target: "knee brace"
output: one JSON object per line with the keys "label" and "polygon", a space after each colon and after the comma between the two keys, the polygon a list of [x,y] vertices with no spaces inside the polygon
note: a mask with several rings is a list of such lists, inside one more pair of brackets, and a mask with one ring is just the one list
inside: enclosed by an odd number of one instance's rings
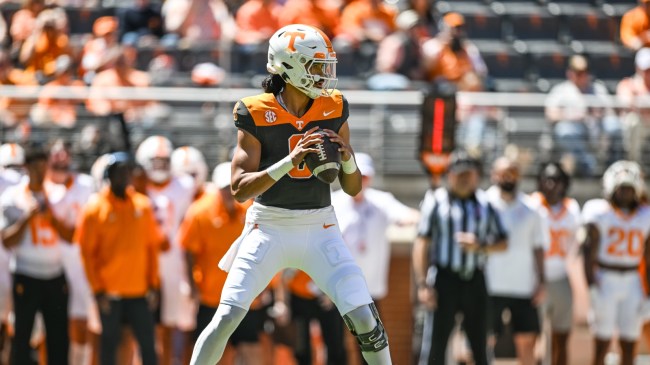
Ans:
{"label": "knee brace", "polygon": [[349,314],[344,315],[343,318],[346,325],[351,332],[356,338],[362,352],[379,352],[388,346],[388,339],[383,325],[379,317],[378,312],[374,303],[369,304],[370,311],[376,322],[376,326],[370,332],[364,333],[357,333],[359,332],[355,326],[353,321]]}

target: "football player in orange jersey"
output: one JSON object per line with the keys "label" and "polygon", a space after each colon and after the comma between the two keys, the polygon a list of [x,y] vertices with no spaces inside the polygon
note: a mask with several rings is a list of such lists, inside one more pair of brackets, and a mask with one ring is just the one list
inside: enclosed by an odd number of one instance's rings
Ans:
{"label": "football player in orange jersey", "polygon": [[622,352],[621,365],[633,365],[637,342],[640,335],[644,316],[642,312],[643,302],[646,300],[639,273],[639,264],[650,256],[649,241],[650,207],[640,204],[645,185],[640,166],[634,161],[618,161],[610,166],[603,175],[603,183],[605,199],[592,199],[583,206],[583,219],[586,231],[583,244],[585,276],[590,287],[590,292],[595,342],[594,365],[603,365],[609,349],[611,338],[618,332],[619,344]]}
{"label": "football player in orange jersey", "polygon": [[317,179],[303,162],[307,153],[319,153],[315,145],[325,140],[316,131],[321,128],[333,142],[340,145],[341,163],[338,179],[343,190],[350,195],[356,195],[361,189],[361,178],[350,143],[348,102],[336,88],[336,55],[328,37],[316,28],[299,23],[280,28],[269,40],[267,69],[270,73],[263,82],[264,93],[239,100],[234,109],[234,121],[238,131],[238,140],[232,163],[232,190],[236,199],[241,202],[255,198],[255,202],[248,210],[244,232],[221,261],[220,267],[229,272],[215,316],[197,340],[191,361],[191,365],[212,365],[219,361],[229,338],[245,316],[252,302],[267,286],[273,276],[283,268],[292,267],[306,272],[337,307],[350,331],[355,335],[367,362],[372,365],[391,364],[387,335],[374,305],[361,270],[356,264],[342,237],[331,202],[330,185]]}

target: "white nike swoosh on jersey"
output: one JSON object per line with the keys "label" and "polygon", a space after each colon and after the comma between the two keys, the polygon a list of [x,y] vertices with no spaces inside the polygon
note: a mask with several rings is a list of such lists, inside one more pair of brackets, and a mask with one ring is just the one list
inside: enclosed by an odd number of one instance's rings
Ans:
{"label": "white nike swoosh on jersey", "polygon": [[323,112],[323,116],[327,116],[334,112],[334,110],[327,112]]}

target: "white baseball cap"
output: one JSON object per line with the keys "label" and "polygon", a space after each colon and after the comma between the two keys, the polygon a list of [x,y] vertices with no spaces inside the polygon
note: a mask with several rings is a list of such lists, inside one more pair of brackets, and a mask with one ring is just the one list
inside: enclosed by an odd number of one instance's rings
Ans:
{"label": "white baseball cap", "polygon": [[231,183],[231,162],[224,162],[217,165],[214,170],[212,176],[212,180],[219,190],[228,187],[230,187]]}
{"label": "white baseball cap", "polygon": [[372,177],[375,175],[375,171],[373,161],[369,155],[365,153],[355,153],[355,157],[356,163],[360,172],[363,176],[367,176]]}
{"label": "white baseball cap", "polygon": [[636,53],[635,60],[635,64],[637,68],[644,71],[650,69],[650,48],[642,48]]}

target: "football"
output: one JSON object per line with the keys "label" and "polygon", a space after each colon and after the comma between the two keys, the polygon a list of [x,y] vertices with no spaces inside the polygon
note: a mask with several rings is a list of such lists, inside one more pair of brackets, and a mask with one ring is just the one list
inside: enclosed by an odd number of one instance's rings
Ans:
{"label": "football", "polygon": [[304,160],[307,166],[314,176],[323,182],[329,184],[333,183],[336,179],[339,172],[341,160],[341,154],[339,150],[339,144],[330,141],[329,137],[320,131],[314,133],[321,133],[323,137],[323,142],[313,146],[319,150],[319,153],[310,153],[305,156]]}

